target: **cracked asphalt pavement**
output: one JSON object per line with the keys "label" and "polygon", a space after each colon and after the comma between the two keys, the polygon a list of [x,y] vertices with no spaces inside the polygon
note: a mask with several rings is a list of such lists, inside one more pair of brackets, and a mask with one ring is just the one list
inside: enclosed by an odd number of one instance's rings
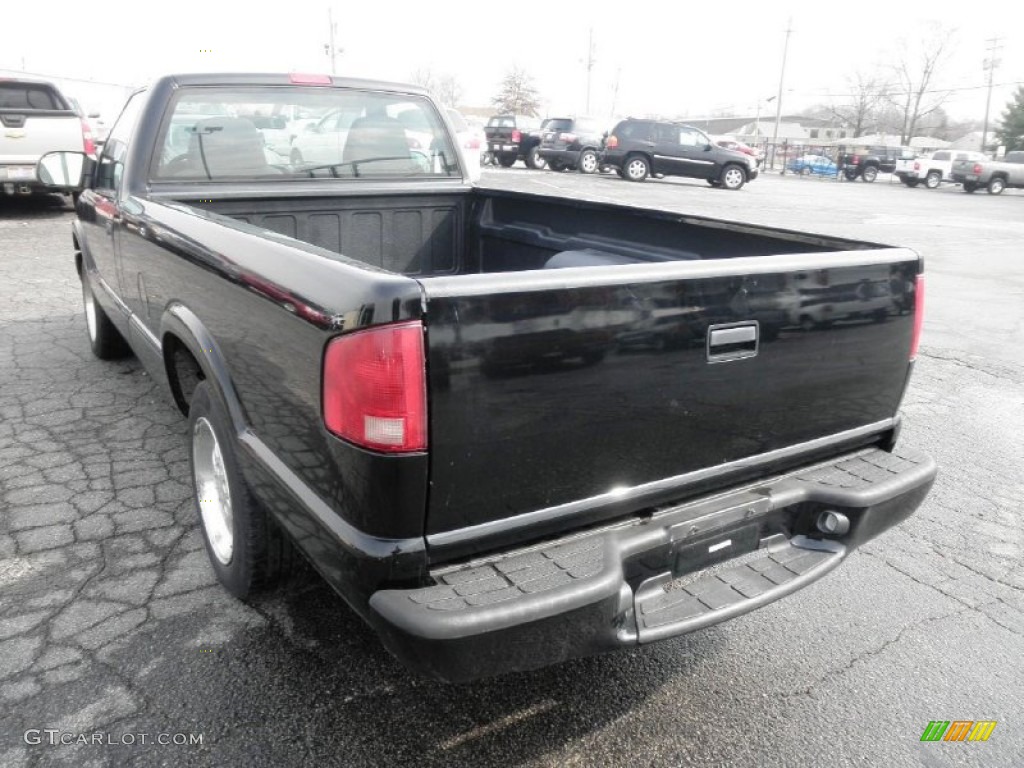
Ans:
{"label": "cracked asphalt pavement", "polygon": [[[1024,766],[1024,536],[1021,513],[1024,479],[1024,194],[966,196],[952,188],[929,190],[765,176],[735,194],[677,180],[630,184],[617,179],[514,170],[486,172],[484,184],[636,204],[909,245],[927,258],[928,306],[923,347],[905,403],[903,441],[933,454],[941,470],[933,491],[914,518],[853,554],[836,572],[793,596],[723,625],[649,647],[462,686],[433,683],[406,672],[381,647],[375,637],[315,575],[303,574],[249,606],[217,587],[203,550],[188,483],[184,420],[133,359],[107,364],[90,356],[70,246],[70,214],[60,199],[0,204],[0,766],[137,766],[446,765],[591,766],[773,765]],[[918,740],[929,720],[997,720],[998,725],[985,743],[923,743]],[[45,728],[66,739],[84,734],[88,743],[50,744]]]}

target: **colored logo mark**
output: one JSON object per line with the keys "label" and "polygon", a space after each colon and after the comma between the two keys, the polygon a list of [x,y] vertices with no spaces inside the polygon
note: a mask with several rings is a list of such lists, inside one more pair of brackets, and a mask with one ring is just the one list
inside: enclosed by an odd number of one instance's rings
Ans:
{"label": "colored logo mark", "polygon": [[987,741],[997,724],[997,721],[930,721],[926,727],[920,739],[922,741]]}

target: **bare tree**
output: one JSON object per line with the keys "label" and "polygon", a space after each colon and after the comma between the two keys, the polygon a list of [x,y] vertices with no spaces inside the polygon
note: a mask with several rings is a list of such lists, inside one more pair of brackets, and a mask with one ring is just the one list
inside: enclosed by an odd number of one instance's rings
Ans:
{"label": "bare tree", "polygon": [[501,84],[499,93],[492,99],[492,103],[499,112],[537,116],[540,104],[539,95],[533,83],[533,78],[524,70],[515,65],[505,76]]}
{"label": "bare tree", "polygon": [[851,90],[850,95],[844,99],[843,103],[830,105],[829,110],[830,114],[852,128],[854,137],[859,137],[865,134],[876,120],[881,108],[889,97],[891,87],[890,82],[877,74],[869,74],[859,71],[846,80]]}
{"label": "bare tree", "polygon": [[449,107],[457,107],[463,96],[463,88],[454,75],[449,74],[445,74],[439,77],[438,84],[434,92],[443,104]]}
{"label": "bare tree", "polygon": [[952,92],[935,88],[935,83],[948,61],[954,46],[954,31],[935,26],[929,34],[916,46],[902,46],[903,52],[894,69],[897,85],[892,95],[892,102],[902,110],[901,143],[906,144],[915,134],[920,120],[936,111],[948,100]]}
{"label": "bare tree", "polygon": [[410,78],[412,82],[432,92],[445,106],[456,107],[463,96],[463,88],[455,76],[447,73],[436,73],[429,67],[421,67],[411,74]]}

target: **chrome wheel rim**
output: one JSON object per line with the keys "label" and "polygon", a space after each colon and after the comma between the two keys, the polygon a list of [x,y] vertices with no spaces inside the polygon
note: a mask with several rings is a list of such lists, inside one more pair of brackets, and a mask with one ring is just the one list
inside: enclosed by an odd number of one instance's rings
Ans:
{"label": "chrome wheel rim", "polygon": [[733,168],[726,171],[723,182],[729,189],[733,189],[742,184],[743,178],[742,172],[737,169]]}
{"label": "chrome wheel rim", "polygon": [[629,177],[635,180],[644,178],[646,171],[646,167],[643,161],[635,160],[629,163],[627,170]]}
{"label": "chrome wheel rim", "polygon": [[992,191],[996,194],[1000,193],[1003,189],[1003,184],[1001,180],[996,180],[991,183],[990,187]]}
{"label": "chrome wheel rim", "polygon": [[233,517],[228,476],[220,446],[211,424],[205,417],[199,417],[194,426],[192,443],[194,480],[204,531],[214,555],[219,562],[226,565],[231,562],[233,551]]}
{"label": "chrome wheel rim", "polygon": [[584,153],[581,163],[582,170],[586,173],[594,173],[597,168],[597,160],[596,155],[589,153]]}
{"label": "chrome wheel rim", "polygon": [[937,175],[931,174],[926,178],[926,186],[931,189],[938,187],[940,182],[940,178]]}
{"label": "chrome wheel rim", "polygon": [[97,335],[97,318],[96,313],[95,300],[92,293],[84,279],[82,285],[84,307],[88,333],[90,340],[95,342]]}

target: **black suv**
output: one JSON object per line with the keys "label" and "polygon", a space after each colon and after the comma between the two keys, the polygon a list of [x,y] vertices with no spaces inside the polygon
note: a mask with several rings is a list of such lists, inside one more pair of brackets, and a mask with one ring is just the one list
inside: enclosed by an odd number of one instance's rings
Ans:
{"label": "black suv", "polygon": [[864,148],[857,148],[848,153],[841,152],[839,156],[839,166],[848,181],[853,181],[859,177],[865,182],[874,182],[879,172],[892,173],[895,169],[897,160],[904,158],[910,159],[915,156],[913,151],[908,147],[895,147],[873,146]]}
{"label": "black suv", "polygon": [[627,119],[619,122],[606,139],[601,162],[616,169],[622,178],[632,181],[642,181],[652,174],[703,178],[711,185],[737,190],[758,175],[756,159],[740,152],[719,147],[704,133],[698,129],[684,124],[651,120]]}
{"label": "black suv", "polygon": [[541,132],[539,155],[547,164],[549,168],[556,171],[574,169],[586,174],[594,174],[600,167],[599,157],[606,126],[595,120],[586,118],[550,118],[545,124]]}

